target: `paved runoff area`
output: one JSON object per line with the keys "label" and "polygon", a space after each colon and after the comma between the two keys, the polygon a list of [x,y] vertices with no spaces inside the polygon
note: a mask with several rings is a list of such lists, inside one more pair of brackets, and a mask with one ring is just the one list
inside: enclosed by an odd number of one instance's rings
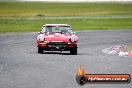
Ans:
{"label": "paved runoff area", "polygon": [[131,44],[132,42],[132,30],[106,30],[100,31],[102,30],[94,31],[90,30],[88,31],[77,32],[78,38],[79,36],[78,51],[78,55],[70,55],[69,52],[48,52],[44,54],[38,54],[37,51],[37,45],[35,41],[37,34],[38,33],[14,33],[0,34],[0,88],[82,88],[132,88],[132,82],[128,84],[87,84],[83,86],[78,85],[76,81],[76,79],[77,67],[81,64],[88,74],[128,74],[132,75],[132,57],[126,56],[128,57],[123,57],[116,55],[107,54],[101,51],[104,49],[114,46]]}

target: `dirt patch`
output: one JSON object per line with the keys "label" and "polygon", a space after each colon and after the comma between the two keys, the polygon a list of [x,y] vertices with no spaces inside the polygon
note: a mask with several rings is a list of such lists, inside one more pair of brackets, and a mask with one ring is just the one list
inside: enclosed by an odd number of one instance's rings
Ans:
{"label": "dirt patch", "polygon": [[132,56],[132,44],[128,44],[130,45],[121,45],[115,46],[108,48],[102,50],[102,52],[113,55],[124,56]]}
{"label": "dirt patch", "polygon": [[130,45],[125,45],[121,47],[121,51],[124,52],[132,52],[132,44],[128,44]]}

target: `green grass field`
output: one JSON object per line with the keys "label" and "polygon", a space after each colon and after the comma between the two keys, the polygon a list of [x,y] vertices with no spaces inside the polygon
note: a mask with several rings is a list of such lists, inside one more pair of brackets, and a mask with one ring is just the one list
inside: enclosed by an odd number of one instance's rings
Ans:
{"label": "green grass field", "polygon": [[[40,30],[42,25],[48,23],[65,23],[70,24],[73,28],[74,31],[81,30],[99,30],[118,29],[132,29],[132,3],[87,3],[54,3],[26,2],[0,2],[0,33],[9,32],[23,32],[38,31]],[[63,18],[63,17],[67,17],[68,18]]]}

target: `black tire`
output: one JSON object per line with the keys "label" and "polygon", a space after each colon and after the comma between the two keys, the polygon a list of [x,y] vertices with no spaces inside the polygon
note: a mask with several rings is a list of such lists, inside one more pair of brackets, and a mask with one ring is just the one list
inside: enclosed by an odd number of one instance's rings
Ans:
{"label": "black tire", "polygon": [[77,55],[77,47],[75,48],[70,50],[70,54],[73,55]]}
{"label": "black tire", "polygon": [[42,48],[38,46],[38,53],[43,53],[43,49]]}

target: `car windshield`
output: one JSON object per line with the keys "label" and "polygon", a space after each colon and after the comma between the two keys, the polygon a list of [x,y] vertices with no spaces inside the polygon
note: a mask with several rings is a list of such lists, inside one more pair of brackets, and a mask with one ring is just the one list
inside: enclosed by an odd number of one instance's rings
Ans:
{"label": "car windshield", "polygon": [[71,32],[72,31],[70,26],[46,26],[45,32],[49,32],[50,34],[53,33],[59,33],[70,34]]}

